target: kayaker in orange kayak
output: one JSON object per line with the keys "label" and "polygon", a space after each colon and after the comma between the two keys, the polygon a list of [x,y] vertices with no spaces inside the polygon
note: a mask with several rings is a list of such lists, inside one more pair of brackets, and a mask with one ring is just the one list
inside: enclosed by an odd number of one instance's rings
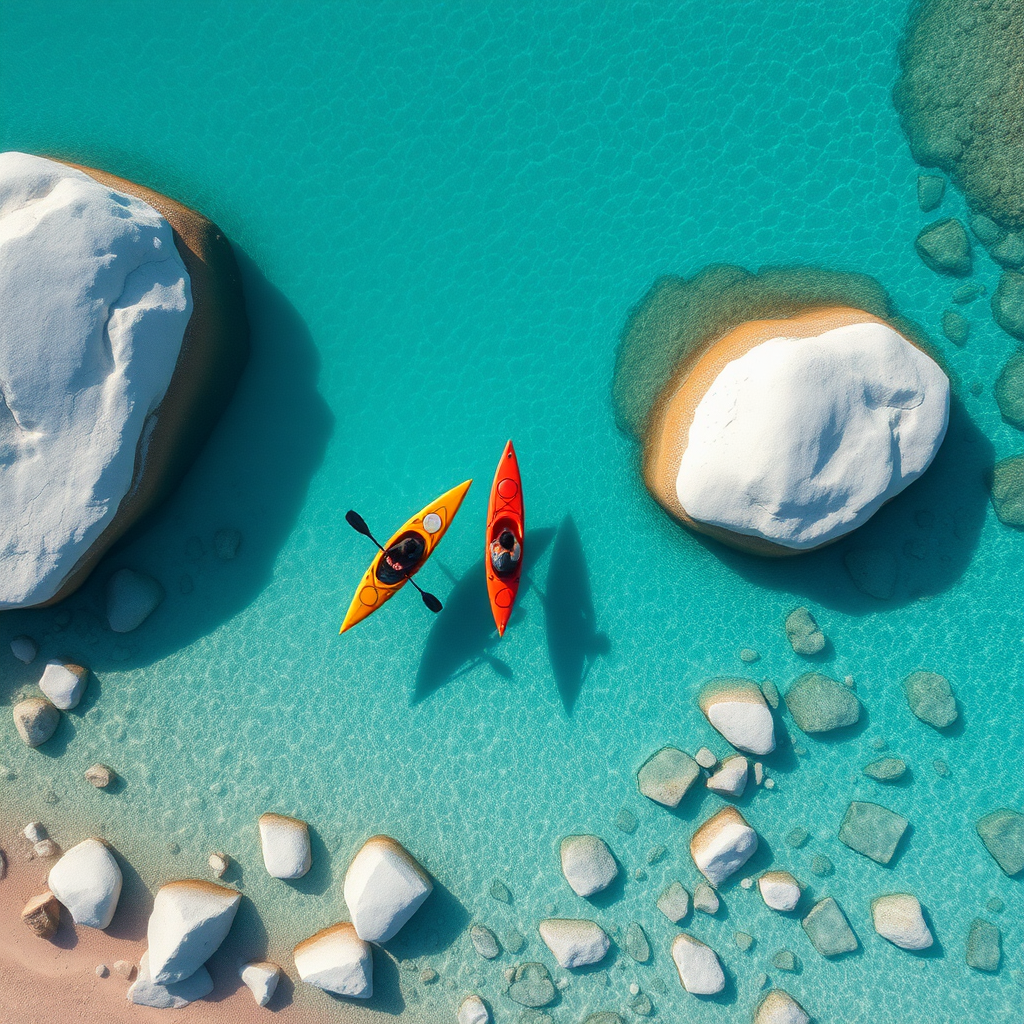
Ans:
{"label": "kayaker in orange kayak", "polygon": [[491,545],[490,555],[493,570],[500,575],[506,575],[514,571],[521,559],[521,546],[511,531],[506,529],[499,536]]}

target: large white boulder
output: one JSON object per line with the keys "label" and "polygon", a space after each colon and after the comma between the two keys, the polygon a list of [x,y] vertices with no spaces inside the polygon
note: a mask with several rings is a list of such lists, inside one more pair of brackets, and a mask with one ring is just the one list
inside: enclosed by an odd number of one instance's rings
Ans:
{"label": "large white boulder", "polygon": [[736,808],[727,806],[703,823],[691,839],[690,850],[693,861],[697,867],[713,886],[719,885],[745,864],[757,849],[758,836]]}
{"label": "large white boulder", "polygon": [[597,923],[587,920],[547,919],[540,922],[538,929],[541,937],[552,953],[561,967],[569,969],[595,964],[603,960],[609,949],[610,941],[604,930]]}
{"label": "large white boulder", "polygon": [[872,901],[871,908],[873,924],[877,933],[900,948],[915,951],[930,948],[934,942],[933,935],[924,919],[921,905],[917,898],[908,894],[892,894],[881,896]]}
{"label": "large white boulder", "polygon": [[738,749],[759,755],[767,754],[775,749],[774,726],[772,714],[759,687],[743,679],[728,678],[712,680],[702,688],[699,698],[699,707],[712,726],[730,743]]}
{"label": "large white boulder", "polygon": [[949,381],[936,362],[885,323],[868,320],[801,337],[786,336],[783,321],[779,335],[760,342],[726,363],[697,402],[674,484],[678,501],[691,519],[735,533],[764,539],[792,550],[805,550],[832,541],[865,523],[882,505],[920,476],[928,468],[946,433],[949,405]]}
{"label": "large white boulder", "polygon": [[207,969],[201,966],[186,978],[178,982],[163,984],[154,981],[151,973],[149,953],[144,953],[141,959],[137,978],[127,991],[127,999],[132,1004],[162,1009],[173,1008],[181,1008],[196,1000],[207,996],[213,990],[213,981]]}
{"label": "large white boulder", "polygon": [[242,981],[251,992],[258,1006],[263,1007],[267,1005],[277,989],[281,971],[280,967],[272,962],[254,962],[245,964],[240,968],[239,975]]}
{"label": "large white boulder", "polygon": [[90,838],[74,846],[63,855],[51,869],[48,876],[48,886],[63,906],[67,908],[76,924],[102,929],[108,928],[116,909],[122,886],[122,872],[110,850],[100,839]]}
{"label": "large white boulder", "polygon": [[698,995],[713,995],[723,990],[725,983],[723,968],[715,951],[701,941],[686,933],[680,933],[673,942],[671,952],[682,985],[687,992]]}
{"label": "large white boulder", "polygon": [[264,862],[267,871],[271,876],[282,879],[293,879],[305,876],[311,865],[311,851],[308,826],[306,822],[289,816],[269,812],[262,815],[258,821]]}
{"label": "large white boulder", "polygon": [[373,995],[372,968],[372,954],[370,945],[358,936],[352,924],[343,922],[323,930],[298,944],[292,952],[297,971],[301,980],[323,990],[344,996],[366,999]]}
{"label": "large white boulder", "polygon": [[565,836],[560,845],[560,861],[563,874],[572,889],[580,896],[587,897],[605,889],[617,877],[618,867],[613,855],[602,839],[592,835]]}
{"label": "large white boulder", "polygon": [[133,485],[137,457],[144,448],[151,417],[169,386],[192,308],[190,280],[167,221],[149,204],[108,188],[81,171],[50,160],[18,153],[5,153],[0,158],[0,378],[3,382],[0,428],[4,456],[0,474],[0,547],[5,553],[0,586],[0,609],[36,605],[51,599],[113,518]]}
{"label": "large white boulder", "polygon": [[88,680],[88,669],[81,666],[56,660],[52,660],[47,663],[39,683],[40,689],[58,709],[67,710],[75,708],[81,700]]}
{"label": "large white boulder", "polygon": [[169,883],[161,887],[156,895],[147,930],[149,962],[152,980],[161,985],[176,983],[190,977],[218,948],[230,930],[241,898],[240,893],[235,890],[203,880],[188,879]]}
{"label": "large white boulder", "polygon": [[769,871],[760,876],[758,883],[759,891],[766,905],[771,909],[782,912],[792,911],[799,903],[802,891],[798,882],[789,872],[781,871]]}
{"label": "large white boulder", "polygon": [[352,917],[352,923],[358,936],[366,941],[385,942],[392,938],[411,917],[432,892],[433,883],[429,875],[403,846],[393,839],[380,835],[369,839],[357,853],[350,864],[344,879],[344,897]]}

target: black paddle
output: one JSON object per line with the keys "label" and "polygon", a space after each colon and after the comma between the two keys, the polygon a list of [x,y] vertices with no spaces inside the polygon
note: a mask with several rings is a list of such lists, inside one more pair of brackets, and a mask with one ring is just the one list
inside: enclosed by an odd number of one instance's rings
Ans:
{"label": "black paddle", "polygon": [[[383,552],[384,548],[371,533],[365,521],[360,515],[353,510],[349,510],[345,517],[349,525],[355,530],[368,538]],[[435,596],[423,590],[411,577],[408,570],[405,575],[407,581],[411,583],[421,595],[424,604],[434,613],[439,613],[442,609],[442,604]]]}

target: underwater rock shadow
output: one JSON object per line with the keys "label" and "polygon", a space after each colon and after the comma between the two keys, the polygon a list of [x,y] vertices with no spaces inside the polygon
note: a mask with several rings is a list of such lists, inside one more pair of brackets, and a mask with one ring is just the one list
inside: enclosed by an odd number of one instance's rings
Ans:
{"label": "underwater rock shadow", "polygon": [[[986,476],[994,462],[994,448],[956,397],[952,397],[947,437],[928,470],[854,532],[823,549],[789,558],[768,559],[740,552],[703,535],[684,531],[739,576],[762,588],[789,591],[819,605],[853,615],[882,611],[937,596],[955,584],[968,567],[978,545],[989,506]],[[873,596],[856,585],[847,564],[848,555],[869,565],[866,584],[889,597]],[[679,531],[680,526],[663,511],[664,521]]]}
{"label": "underwater rock shadow", "polygon": [[[499,641],[486,590],[483,559],[479,559],[461,577],[453,578],[454,586],[445,599],[443,611],[436,616],[427,638],[417,673],[412,703],[419,703],[449,681],[486,663],[504,678],[511,678],[513,670],[489,652]],[[522,600],[532,587],[530,573],[555,537],[556,531],[552,526],[528,530],[525,536],[522,580],[512,623],[522,615]]]}
{"label": "underwater rock shadow", "polygon": [[[91,669],[126,669],[150,664],[208,634],[252,602],[271,578],[274,561],[299,515],[311,480],[323,460],[335,419],[316,387],[321,362],[308,328],[288,299],[264,277],[257,265],[236,247],[251,330],[249,359],[232,400],[196,460],[170,498],[113,547],[81,590],[51,609],[9,613],[18,617],[17,628],[37,637],[46,633],[58,614],[74,611],[76,620],[88,610],[99,620],[98,639],[87,649]],[[159,579],[168,596],[139,630],[121,636],[106,629],[104,587],[112,572],[126,565]],[[214,535],[223,528],[237,528],[243,535],[237,556],[229,561],[216,557]],[[74,625],[61,635],[75,648]]]}
{"label": "underwater rock shadow", "polygon": [[558,690],[567,714],[571,715],[585,679],[596,658],[609,652],[611,645],[606,634],[598,632],[588,569],[579,531],[571,515],[567,515],[558,529],[550,561],[545,592],[540,595],[544,610],[550,662]]}

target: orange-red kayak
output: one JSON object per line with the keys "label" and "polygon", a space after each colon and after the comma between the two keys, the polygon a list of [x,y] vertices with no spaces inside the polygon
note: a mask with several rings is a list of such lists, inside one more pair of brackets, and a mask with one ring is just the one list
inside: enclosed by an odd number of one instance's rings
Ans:
{"label": "orange-red kayak", "polygon": [[[523,562],[525,522],[521,480],[517,457],[511,440],[509,440],[501,456],[491,489],[488,508],[485,553],[485,565],[488,594],[493,616],[500,636],[504,633],[517,595]],[[491,559],[492,545],[506,528],[511,531],[520,547],[520,557],[510,572],[499,574],[495,569]]]}

